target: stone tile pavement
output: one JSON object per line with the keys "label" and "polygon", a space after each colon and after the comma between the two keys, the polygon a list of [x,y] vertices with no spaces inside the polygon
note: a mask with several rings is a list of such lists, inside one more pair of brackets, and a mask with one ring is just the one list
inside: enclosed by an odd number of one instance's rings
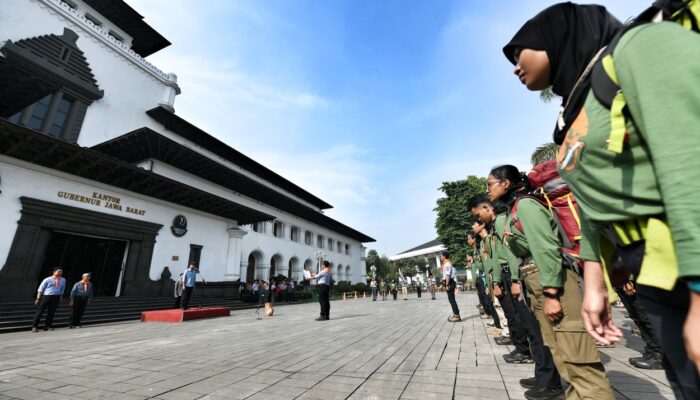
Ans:
{"label": "stone tile pavement", "polygon": [[[11,333],[0,336],[0,399],[160,399],[165,400],[218,399],[324,399],[524,399],[518,380],[532,375],[533,365],[508,365],[501,357],[512,348],[496,345],[478,314],[474,291],[457,296],[464,320],[460,323],[447,323],[450,307],[443,292],[435,302],[428,298],[391,301],[350,300],[332,302],[331,321],[317,322],[318,304],[277,307],[274,317],[261,319],[251,310],[237,311],[230,317],[173,324],[133,322],[36,333]],[[609,349],[602,349],[602,356],[618,399],[673,399],[663,371],[644,371],[629,367],[627,358],[638,355],[642,345],[641,339],[631,336],[627,328],[627,341]],[[616,311],[623,326],[632,326]]]}

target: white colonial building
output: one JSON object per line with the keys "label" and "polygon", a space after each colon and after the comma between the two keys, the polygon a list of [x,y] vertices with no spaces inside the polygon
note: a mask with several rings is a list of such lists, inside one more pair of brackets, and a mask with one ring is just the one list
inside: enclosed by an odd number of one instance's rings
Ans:
{"label": "white colonial building", "polygon": [[39,281],[55,266],[62,266],[70,283],[76,281],[83,272],[92,272],[98,295],[160,296],[165,282],[170,284],[190,261],[199,264],[203,276],[210,282],[244,282],[280,274],[298,280],[304,265],[316,265],[314,253],[321,251],[332,264],[336,280],[365,281],[364,244],[375,240],[323,214],[332,206],[176,115],[174,100],[180,92],[175,73],[164,73],[144,59],[170,44],[123,0],[3,0],[0,6],[0,220],[0,293],[10,298],[31,295]]}

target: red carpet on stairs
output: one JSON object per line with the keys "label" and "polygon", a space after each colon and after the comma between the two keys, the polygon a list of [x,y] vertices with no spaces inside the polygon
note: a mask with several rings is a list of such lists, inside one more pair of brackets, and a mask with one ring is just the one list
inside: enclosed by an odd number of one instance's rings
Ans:
{"label": "red carpet on stairs", "polygon": [[217,317],[226,316],[230,316],[230,308],[226,307],[209,307],[207,308],[196,308],[184,310],[178,309],[172,309],[142,312],[141,317],[141,322],[160,322],[179,323],[185,321],[197,319]]}

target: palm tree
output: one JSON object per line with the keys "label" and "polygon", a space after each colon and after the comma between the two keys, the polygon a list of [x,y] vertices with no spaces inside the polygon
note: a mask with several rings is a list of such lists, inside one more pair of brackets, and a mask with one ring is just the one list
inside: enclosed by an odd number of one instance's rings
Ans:
{"label": "palm tree", "polygon": [[552,100],[558,97],[554,92],[553,92],[551,87],[548,87],[540,92],[540,98],[543,102],[548,103]]}
{"label": "palm tree", "polygon": [[541,163],[546,161],[555,160],[559,149],[558,145],[554,143],[547,143],[549,144],[544,144],[537,147],[531,156],[531,162],[533,166]]}

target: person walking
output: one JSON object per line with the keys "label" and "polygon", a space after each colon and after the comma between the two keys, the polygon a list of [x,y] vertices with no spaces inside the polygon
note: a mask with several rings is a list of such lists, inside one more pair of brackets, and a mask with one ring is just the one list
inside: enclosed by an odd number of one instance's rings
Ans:
{"label": "person walking", "polygon": [[455,297],[456,282],[455,279],[455,269],[449,259],[449,253],[444,250],[441,254],[442,272],[443,280],[444,280],[449,303],[450,303],[452,310],[452,315],[448,319],[449,322],[456,322],[461,321],[459,309]]}
{"label": "person walking", "polygon": [[251,289],[252,289],[253,302],[257,304],[260,300],[260,287],[259,280],[255,279],[253,282]]}
{"label": "person walking", "polygon": [[398,293],[396,284],[394,280],[393,279],[390,283],[390,291],[393,297],[393,300],[396,301],[397,299],[397,295]]}
{"label": "person walking", "polygon": [[403,298],[404,301],[408,300],[407,295],[408,297],[408,281],[406,277],[402,277],[400,281]]}
{"label": "person walking", "polygon": [[420,299],[421,299],[422,288],[423,282],[418,280],[417,281],[416,288],[417,298]]}
{"label": "person walking", "polygon": [[42,281],[38,288],[35,303],[38,307],[33,319],[32,332],[38,332],[38,326],[41,318],[45,310],[47,311],[44,330],[45,331],[54,329],[52,325],[56,310],[64,293],[66,285],[66,280],[62,277],[63,269],[59,267],[54,269],[53,274]]}
{"label": "person walking", "polygon": [[432,276],[432,271],[429,270],[428,280],[427,285],[428,285],[428,289],[431,295],[431,299],[434,300],[436,299],[436,285],[437,285],[433,275]]}
{"label": "person walking", "polygon": [[387,293],[388,289],[386,281],[383,278],[380,282],[380,288],[382,297],[382,301],[386,301],[387,299]]}
{"label": "person walking", "polygon": [[372,301],[376,301],[377,297],[377,292],[378,290],[377,285],[377,281],[374,279],[372,279],[370,283],[370,285],[372,296]]}
{"label": "person walking", "polygon": [[183,273],[180,273],[179,276],[174,285],[174,292],[175,302],[174,307],[175,309],[179,309],[181,305],[182,296],[184,283],[183,282]]}
{"label": "person walking", "polygon": [[324,260],[322,270],[312,278],[317,279],[317,288],[319,295],[320,315],[315,321],[320,321],[329,320],[330,310],[330,295],[332,274],[329,261]]}
{"label": "person walking", "polygon": [[[199,269],[195,263],[190,263],[187,270],[183,274],[183,283],[184,289],[182,302],[181,307],[184,311],[188,308],[194,288],[196,284],[196,276],[200,273]],[[203,280],[205,283],[207,282]]]}
{"label": "person walking", "polygon": [[90,273],[83,273],[81,281],[75,283],[70,294],[70,301],[69,305],[72,309],[69,324],[69,329],[77,328],[81,328],[81,320],[88,304],[90,303],[93,296],[93,285],[90,281],[91,275]]}

